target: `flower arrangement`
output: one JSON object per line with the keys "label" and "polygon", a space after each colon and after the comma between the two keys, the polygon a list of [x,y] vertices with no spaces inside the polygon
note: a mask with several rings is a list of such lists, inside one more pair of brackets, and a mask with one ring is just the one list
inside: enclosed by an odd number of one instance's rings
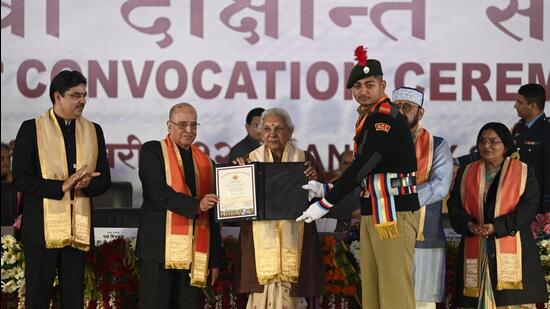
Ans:
{"label": "flower arrangement", "polygon": [[134,252],[135,246],[135,239],[117,238],[112,241],[105,243],[100,246],[94,248],[87,256],[87,260],[85,266],[85,290],[84,295],[87,308],[138,308],[138,291],[139,283]]}
{"label": "flower arrangement", "polygon": [[[550,294],[550,212],[545,214],[537,214],[535,220],[531,225],[532,233],[536,240],[539,247],[541,261],[545,275],[547,290]],[[550,308],[550,300],[548,300],[545,305],[545,308]]]}
{"label": "flower arrangement", "polygon": [[3,235],[1,238],[1,287],[3,296],[2,297],[2,308],[7,308],[11,306],[16,307],[12,303],[18,303],[17,308],[24,308],[24,293],[25,289],[24,270],[24,256],[22,247],[12,235]]}
{"label": "flower arrangement", "polygon": [[[135,239],[130,240],[122,238],[118,238],[112,241],[93,248],[87,255],[85,266],[85,284],[84,299],[86,308],[138,308],[138,281],[134,257]],[[24,258],[22,246],[12,235],[3,235],[2,240],[2,308],[24,308],[25,291],[24,268]],[[52,303],[53,308],[59,307],[59,290],[54,288],[59,286],[57,275],[53,282],[54,292]]]}
{"label": "flower arrangement", "polygon": [[328,293],[337,296],[349,296],[354,297],[360,304],[360,282],[355,268],[348,257],[349,249],[343,241],[338,241],[332,236],[325,236],[323,239],[323,261],[325,268],[325,278],[326,288]]}
{"label": "flower arrangement", "polygon": [[533,235],[534,238],[538,239],[542,237],[543,238],[550,235],[550,213],[545,213],[547,214],[537,214],[534,221],[532,222],[531,227]]}

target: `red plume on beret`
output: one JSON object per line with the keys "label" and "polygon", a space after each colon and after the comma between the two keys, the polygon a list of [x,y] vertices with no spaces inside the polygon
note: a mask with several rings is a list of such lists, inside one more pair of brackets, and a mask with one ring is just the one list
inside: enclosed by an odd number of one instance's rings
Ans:
{"label": "red plume on beret", "polygon": [[363,67],[367,65],[367,50],[362,46],[364,45],[360,45],[356,47],[355,52],[355,59],[359,65],[363,66]]}

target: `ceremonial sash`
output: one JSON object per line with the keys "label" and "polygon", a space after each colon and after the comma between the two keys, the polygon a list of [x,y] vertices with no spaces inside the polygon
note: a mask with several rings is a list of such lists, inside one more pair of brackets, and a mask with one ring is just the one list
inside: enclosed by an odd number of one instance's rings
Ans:
{"label": "ceremonial sash", "polygon": [[[252,222],[253,232],[254,250],[256,266],[256,270],[259,284],[264,285],[272,282],[281,281],[297,283],[299,275],[303,238],[304,222],[295,222],[295,220],[269,220],[267,221],[256,221]],[[288,142],[284,149],[281,162],[305,162],[305,152],[299,149],[292,143]],[[274,162],[271,151],[264,145],[258,148],[249,154],[249,159],[254,162]]]}
{"label": "ceremonial sash", "polygon": [[[43,198],[44,220],[44,235],[46,248],[61,248],[68,245],[83,251],[88,251],[90,247],[91,215],[90,198],[86,197],[80,190],[74,190],[74,199],[71,206],[71,199],[70,192],[65,192],[61,200]],[[62,132],[52,107],[45,114],[35,119],[36,127],[38,154],[42,178],[47,179],[64,181],[69,177],[68,162],[66,155],[65,143]],[[96,167],[98,152],[97,138],[94,124],[82,116],[75,119],[76,165],[76,170],[80,169],[83,165],[87,165],[87,172],[94,172]]]}
{"label": "ceremonial sash", "polygon": [[362,197],[370,197],[372,212],[372,218],[373,224],[382,240],[394,239],[399,236],[397,221],[396,206],[394,196],[416,193],[416,187],[414,183],[415,173],[379,173],[368,176],[365,188],[363,188]]}
{"label": "ceremonial sash", "polygon": [[[171,211],[167,210],[166,218],[165,269],[190,269],[191,285],[201,287],[205,287],[207,278],[210,241],[210,233],[208,216],[207,212],[202,213],[194,220]],[[185,181],[184,166],[177,146],[168,135],[161,143],[165,166],[166,182],[175,191],[191,196],[191,192]],[[197,197],[200,201],[208,193],[213,192],[213,166],[209,157],[196,146],[192,144],[191,148],[194,167]]]}
{"label": "ceremonial sash", "polygon": [[[429,179],[430,172],[432,167],[434,151],[434,141],[433,137],[428,130],[421,128],[417,131],[415,143],[415,150],[417,162],[416,183],[418,185],[425,182]],[[423,231],[424,227],[426,211],[426,205],[421,205],[420,211],[419,228],[417,236],[417,240],[421,241],[424,240],[424,235]]]}
{"label": "ceremonial sash", "polygon": [[[416,189],[415,185],[407,180],[415,178],[414,172],[410,174],[396,173],[381,173],[368,176],[367,182],[363,189],[361,196],[366,197],[370,196],[372,209],[372,217],[373,223],[379,235],[383,239],[393,239],[399,236],[397,224],[396,206],[394,196],[415,193]],[[388,100],[387,96],[384,96],[366,112],[364,116],[357,121],[354,148],[354,155],[358,150],[360,141],[358,140],[367,118],[373,113],[377,112],[389,115],[392,109],[392,105],[384,102]],[[403,183],[398,187],[392,187],[392,178],[399,178]]]}
{"label": "ceremonial sash", "polygon": [[[522,289],[521,240],[519,231],[513,236],[506,236],[495,239],[497,271],[497,290],[510,289]],[[519,161],[507,157],[504,162],[501,171],[496,194],[494,217],[498,217],[514,211],[520,198],[524,191],[527,178],[527,165]],[[486,184],[485,179],[485,164],[483,160],[478,160],[468,165],[465,169],[461,183],[461,199],[463,208],[480,223],[484,223],[484,192]],[[472,297],[478,297],[480,292],[480,280],[482,269],[480,269],[481,237],[475,235],[471,237],[465,237],[464,270],[464,295]]]}

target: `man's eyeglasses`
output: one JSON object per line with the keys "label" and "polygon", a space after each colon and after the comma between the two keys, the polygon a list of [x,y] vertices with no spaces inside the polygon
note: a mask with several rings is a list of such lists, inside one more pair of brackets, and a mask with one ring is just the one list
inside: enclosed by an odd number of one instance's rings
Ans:
{"label": "man's eyeglasses", "polygon": [[196,122],[188,122],[184,121],[180,122],[177,123],[171,120],[169,120],[169,122],[177,126],[180,130],[184,130],[189,127],[192,131],[196,131],[200,124]]}
{"label": "man's eyeglasses", "polygon": [[419,107],[418,105],[414,105],[406,103],[401,103],[403,104],[398,104],[398,108],[402,111],[406,113],[408,112],[415,107]]}
{"label": "man's eyeglasses", "polygon": [[478,141],[478,143],[479,145],[483,145],[488,142],[491,146],[495,146],[501,143],[502,143],[502,141],[496,138],[491,138],[487,139],[485,138],[480,138]]}
{"label": "man's eyeglasses", "polygon": [[74,93],[68,93],[64,94],[67,95],[76,100],[85,99],[88,97],[88,93],[87,92],[83,93],[76,92]]}

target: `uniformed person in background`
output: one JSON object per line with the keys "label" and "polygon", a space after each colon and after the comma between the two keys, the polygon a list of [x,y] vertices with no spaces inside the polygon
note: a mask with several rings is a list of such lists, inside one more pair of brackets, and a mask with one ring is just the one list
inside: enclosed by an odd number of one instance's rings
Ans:
{"label": "uniformed person in background", "polygon": [[532,83],[521,86],[518,92],[514,107],[521,118],[514,126],[512,130],[512,134],[515,143],[518,148],[521,161],[534,167],[536,177],[540,187],[541,195],[541,202],[539,206],[539,213],[545,213],[550,212],[550,119],[546,117],[544,112],[545,102],[545,89],[540,85]]}
{"label": "uniformed person in background", "polygon": [[380,62],[374,59],[367,59],[365,50],[361,46],[356,49],[357,63],[352,70],[346,88],[351,89],[355,100],[360,104],[354,145],[355,155],[354,162],[334,184],[323,184],[311,181],[304,187],[309,190],[310,197],[324,197],[309,207],[296,221],[304,220],[309,223],[323,216],[338,202],[358,186],[362,188],[360,200],[362,214],[360,236],[361,255],[360,259],[362,288],[362,307],[367,308],[415,308],[415,300],[413,278],[413,258],[419,218],[418,214],[419,204],[415,183],[415,174],[417,164],[413,139],[405,118],[385,94],[386,83]]}

